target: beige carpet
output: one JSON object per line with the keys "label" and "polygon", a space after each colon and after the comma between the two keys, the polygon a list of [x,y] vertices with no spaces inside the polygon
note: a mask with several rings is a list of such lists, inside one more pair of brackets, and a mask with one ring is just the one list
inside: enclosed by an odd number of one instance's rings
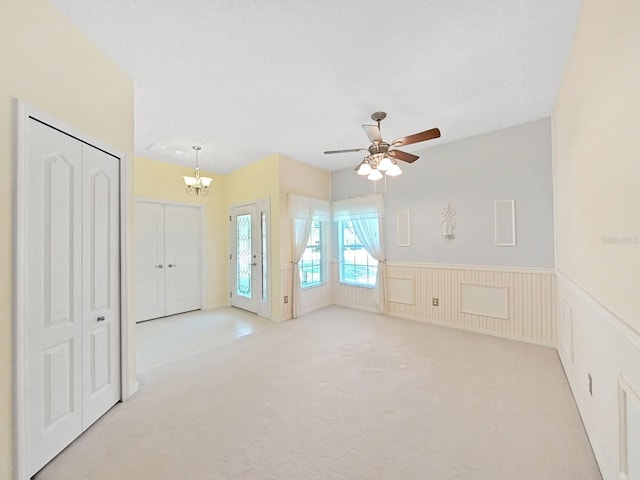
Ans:
{"label": "beige carpet", "polygon": [[268,328],[148,371],[141,376],[141,391],[129,401],[114,408],[38,474],[37,479],[423,479],[476,479],[586,480],[601,479],[556,352],[552,349],[336,307],[330,307],[272,328]]}

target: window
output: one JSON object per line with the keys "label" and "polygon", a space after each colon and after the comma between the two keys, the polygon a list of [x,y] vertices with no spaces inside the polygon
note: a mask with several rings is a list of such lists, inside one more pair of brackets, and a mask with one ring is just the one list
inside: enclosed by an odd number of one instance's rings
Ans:
{"label": "window", "polygon": [[313,220],[311,226],[309,239],[299,264],[299,268],[301,277],[301,284],[302,288],[306,288],[319,285],[324,283],[324,246],[323,223],[319,221]]}
{"label": "window", "polygon": [[378,263],[366,250],[362,245],[356,234],[351,221],[345,220],[339,222],[339,239],[340,261],[340,282],[359,286],[374,287],[376,282],[377,267]]}

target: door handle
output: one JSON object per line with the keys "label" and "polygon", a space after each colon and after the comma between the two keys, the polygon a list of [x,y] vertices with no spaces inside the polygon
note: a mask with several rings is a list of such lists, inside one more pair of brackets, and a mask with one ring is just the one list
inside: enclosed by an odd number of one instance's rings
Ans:
{"label": "door handle", "polygon": [[168,264],[168,268],[178,267],[177,266],[177,264]]}
{"label": "door handle", "polygon": [[257,266],[257,263],[256,262],[252,262],[251,265],[253,266]]}
{"label": "door handle", "polygon": [[97,321],[100,322],[105,321],[105,317],[103,316],[98,316]]}
{"label": "door handle", "polygon": [[162,269],[163,267],[163,265],[161,264],[157,265],[155,265],[155,269],[156,268]]}

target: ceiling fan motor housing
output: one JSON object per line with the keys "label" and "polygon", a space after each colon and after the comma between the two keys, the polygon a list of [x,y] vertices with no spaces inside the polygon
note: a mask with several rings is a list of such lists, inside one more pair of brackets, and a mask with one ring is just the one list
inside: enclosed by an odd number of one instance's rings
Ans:
{"label": "ceiling fan motor housing", "polygon": [[386,154],[387,153],[390,146],[388,143],[384,142],[379,142],[381,143],[373,143],[368,149],[368,150],[371,155],[382,153],[382,154]]}

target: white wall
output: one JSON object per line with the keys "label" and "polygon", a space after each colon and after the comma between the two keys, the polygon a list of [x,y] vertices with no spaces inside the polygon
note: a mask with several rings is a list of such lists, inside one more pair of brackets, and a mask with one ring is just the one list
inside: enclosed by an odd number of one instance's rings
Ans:
{"label": "white wall", "polygon": [[[400,164],[405,172],[399,177],[388,180],[385,198],[385,238],[387,259],[392,261],[501,266],[554,267],[553,222],[553,201],[551,155],[551,125],[549,118],[470,138],[420,150],[406,148],[422,157],[413,164]],[[515,199],[517,247],[496,247],[494,240],[494,200]],[[332,199],[336,200],[348,197],[366,195],[372,192],[372,182],[356,175],[352,167],[332,173]],[[411,211],[411,247],[399,247],[396,243],[396,213],[404,208]],[[456,239],[451,244],[442,240],[441,233],[441,212],[450,202],[456,212]],[[376,187],[381,192],[385,185],[381,179]]]}
{"label": "white wall", "polygon": [[[640,150],[638,138],[640,122],[640,4],[637,0],[585,0],[553,117],[553,139],[557,278],[558,342],[560,355],[595,454],[605,480],[640,479],[640,365],[640,215],[638,184],[640,177]],[[625,443],[629,446],[629,471],[620,476],[626,469],[624,458]],[[588,391],[589,375],[592,380],[592,395]]]}

